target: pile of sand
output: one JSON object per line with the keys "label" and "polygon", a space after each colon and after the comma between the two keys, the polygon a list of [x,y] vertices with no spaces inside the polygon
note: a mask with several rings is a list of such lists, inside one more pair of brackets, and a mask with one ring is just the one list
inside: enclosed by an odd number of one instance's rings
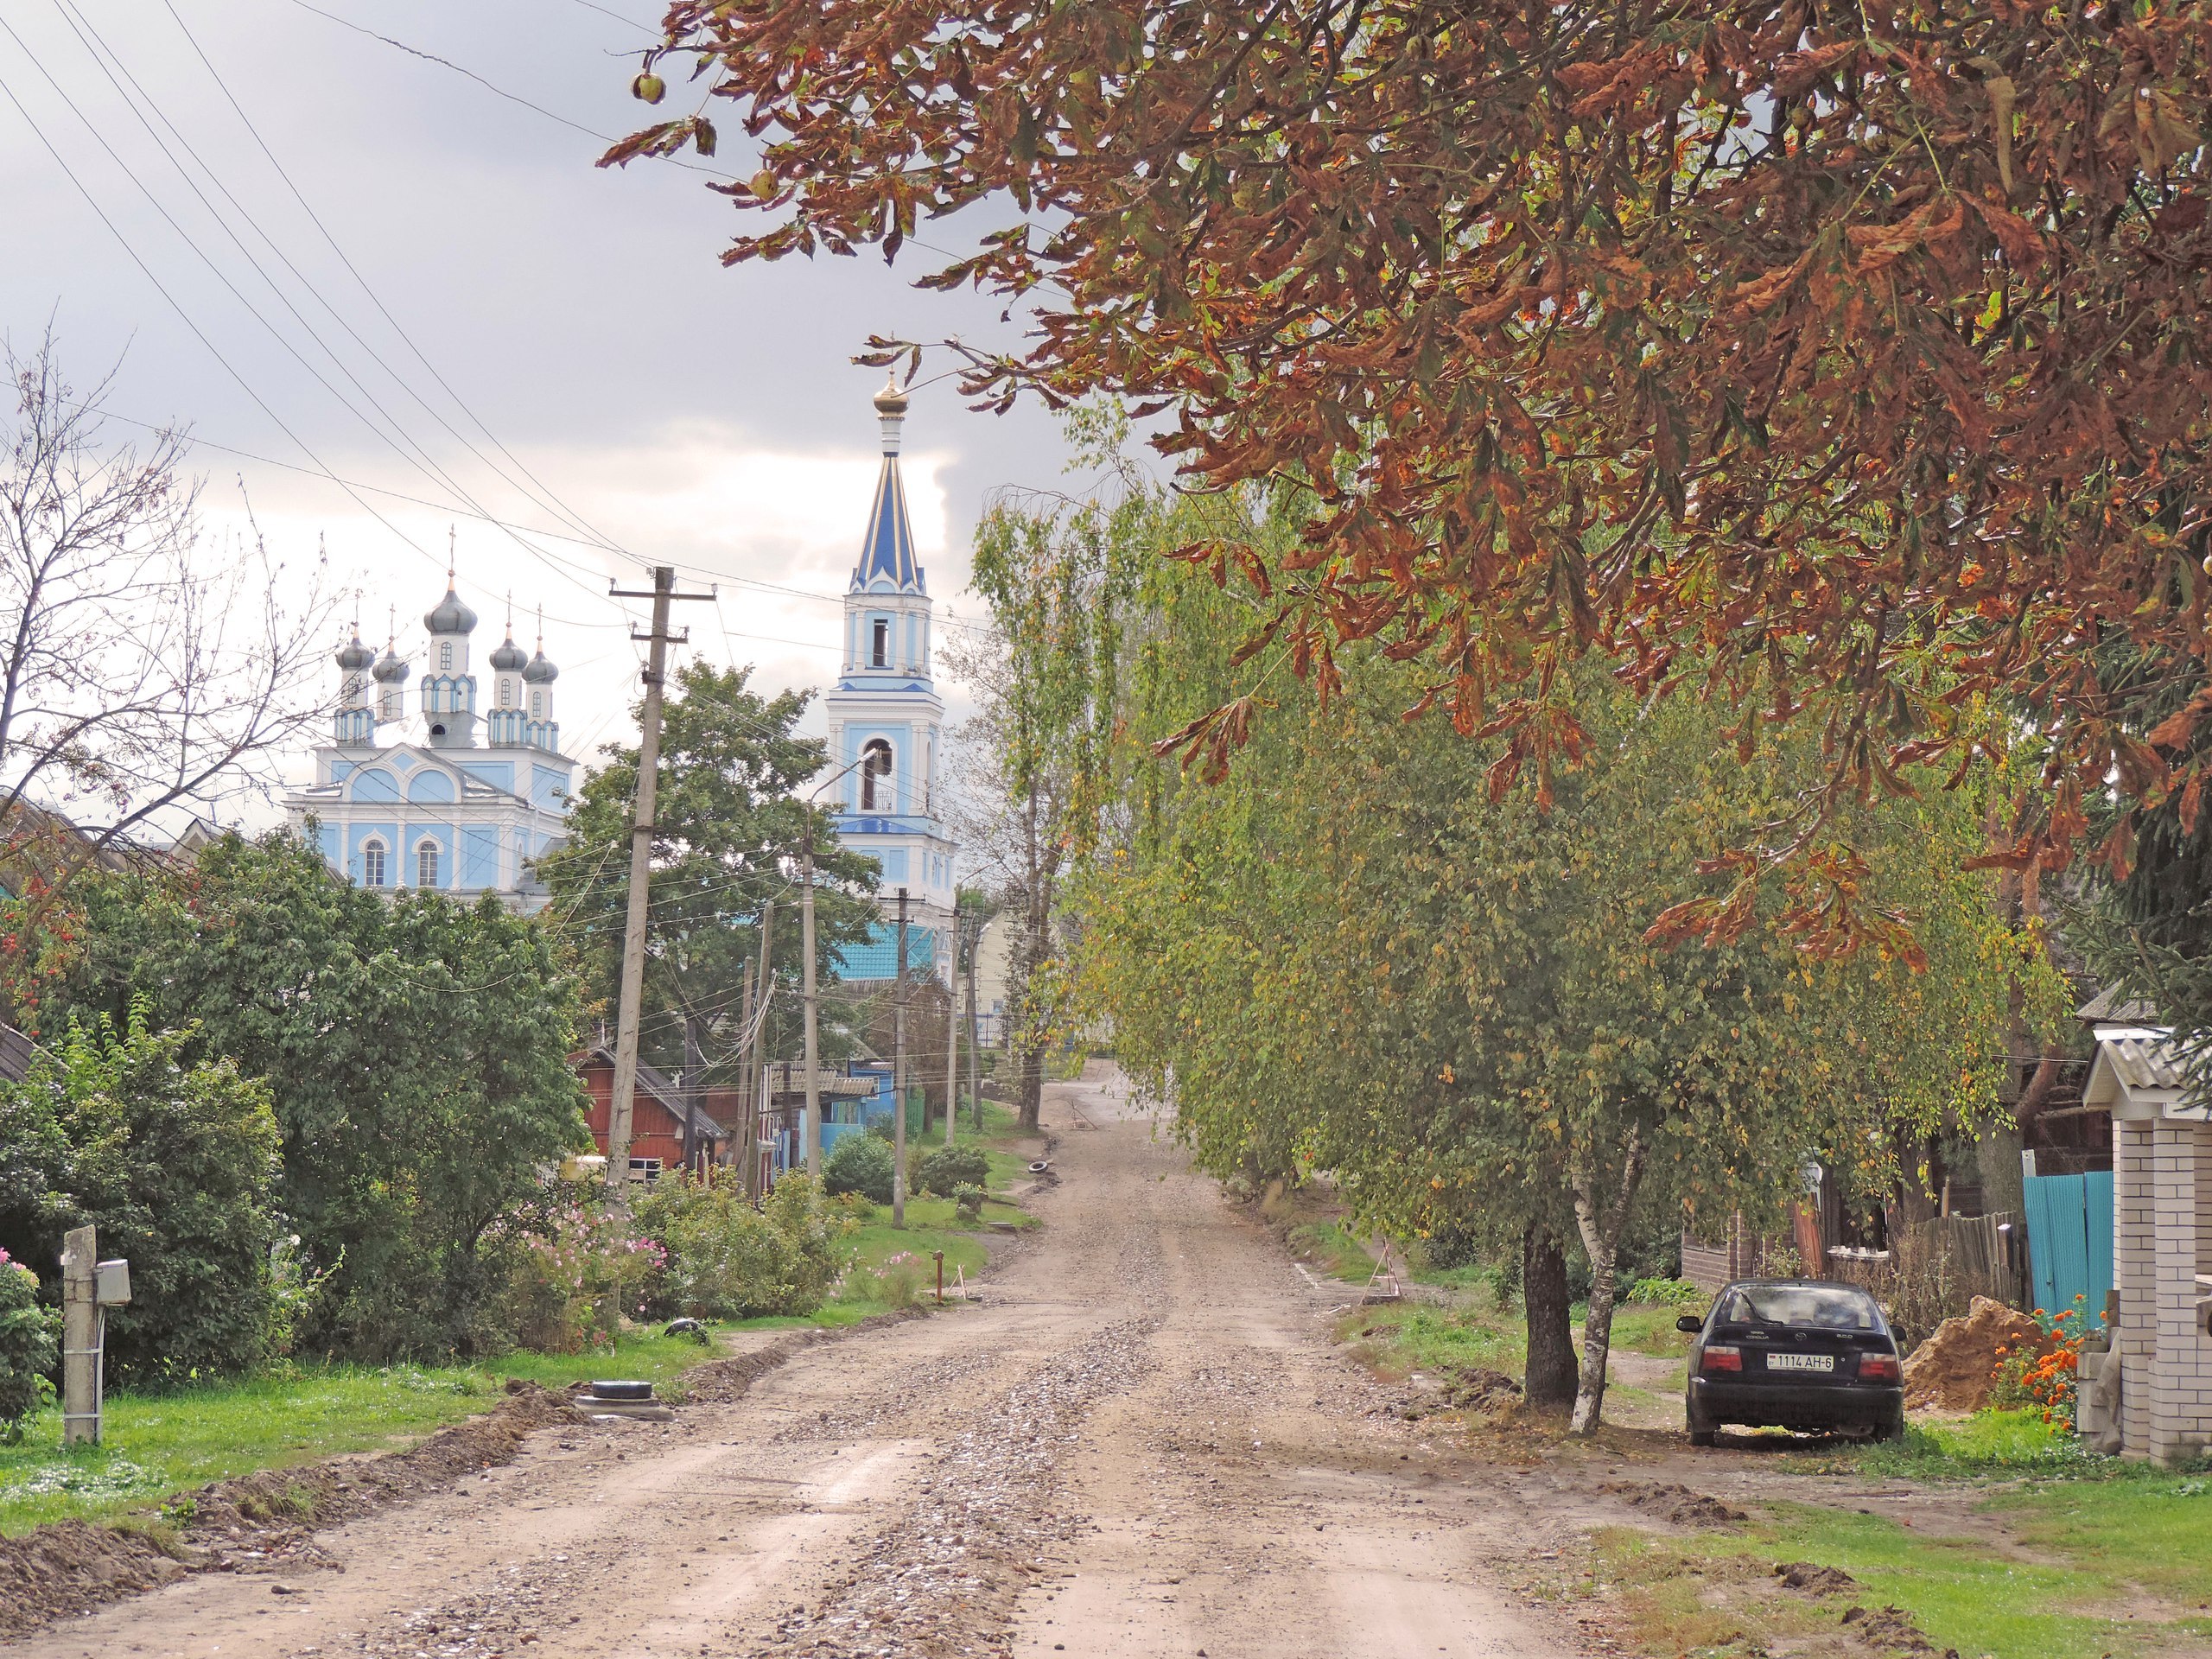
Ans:
{"label": "pile of sand", "polygon": [[2040,1353],[2052,1340],[2028,1316],[1992,1299],[1976,1296],[1967,1315],[1948,1319],[1902,1363],[1905,1404],[1910,1408],[1971,1413],[1987,1405],[1995,1372],[2005,1357],[2024,1347]]}

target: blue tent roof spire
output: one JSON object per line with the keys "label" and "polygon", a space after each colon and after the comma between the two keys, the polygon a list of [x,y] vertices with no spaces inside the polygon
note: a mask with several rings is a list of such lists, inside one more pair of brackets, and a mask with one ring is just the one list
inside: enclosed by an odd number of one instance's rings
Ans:
{"label": "blue tent roof spire", "polygon": [[883,458],[872,512],[861,555],[853,574],[849,588],[855,593],[889,588],[904,594],[926,594],[924,573],[917,560],[898,461],[901,428],[907,406],[906,395],[898,384],[894,372],[874,399],[881,426]]}

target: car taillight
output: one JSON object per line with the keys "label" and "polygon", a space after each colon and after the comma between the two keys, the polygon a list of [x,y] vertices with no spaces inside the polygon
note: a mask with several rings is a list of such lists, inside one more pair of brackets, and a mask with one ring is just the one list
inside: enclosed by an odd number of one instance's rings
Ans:
{"label": "car taillight", "polygon": [[1706,1372],[1739,1372],[1743,1370],[1741,1349],[1733,1345],[1708,1345],[1703,1350],[1701,1369]]}
{"label": "car taillight", "polygon": [[1860,1356],[1857,1375],[1861,1381],[1886,1382],[1897,1382],[1901,1376],[1900,1363],[1895,1355],[1883,1353],[1866,1353]]}

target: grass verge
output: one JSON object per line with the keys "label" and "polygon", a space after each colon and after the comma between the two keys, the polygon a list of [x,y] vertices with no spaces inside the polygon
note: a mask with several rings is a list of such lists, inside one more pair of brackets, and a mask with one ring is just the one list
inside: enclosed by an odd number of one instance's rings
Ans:
{"label": "grass verge", "polygon": [[[2202,1565],[2212,1551],[2212,1478],[2081,1456],[2031,1413],[1986,1413],[1961,1425],[1919,1429],[1904,1447],[1871,1447],[1825,1460],[1862,1474],[1942,1483],[1888,1515],[1811,1503],[1771,1502],[1736,1532],[1664,1537],[1623,1527],[1597,1533],[1586,1589],[1611,1592],[1634,1643],[1652,1654],[1746,1656],[1791,1647],[1819,1651],[1824,1635],[1843,1639],[1847,1608],[1901,1608],[1936,1649],[2002,1659],[2085,1659],[2156,1653],[2212,1637],[2212,1586]],[[1771,1577],[1771,1564],[1787,1560],[1837,1568],[1857,1582],[1839,1594],[1817,1598],[1780,1590]]]}
{"label": "grass verge", "polygon": [[10,1535],[48,1522],[73,1517],[99,1519],[147,1510],[181,1490],[266,1468],[284,1467],[344,1454],[394,1449],[494,1404],[505,1376],[518,1376],[556,1389],[579,1379],[617,1376],[667,1385],[711,1355],[694,1341],[655,1334],[625,1336],[613,1352],[558,1356],[522,1352],[471,1366],[309,1367],[155,1395],[111,1395],[106,1402],[104,1441],[99,1447],[62,1450],[58,1411],[49,1409],[29,1421],[22,1444],[0,1447],[0,1535]]}

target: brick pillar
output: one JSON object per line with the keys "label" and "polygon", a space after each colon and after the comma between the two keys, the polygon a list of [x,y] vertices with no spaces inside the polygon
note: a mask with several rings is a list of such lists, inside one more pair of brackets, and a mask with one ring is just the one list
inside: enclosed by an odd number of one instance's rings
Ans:
{"label": "brick pillar", "polygon": [[2155,1296],[2156,1348],[2149,1378],[2150,1424],[2145,1452],[2155,1460],[2171,1463],[2196,1455],[2212,1440],[2212,1342],[2196,1325],[2196,1276],[2212,1258],[2212,1236],[2208,1236],[2208,1211],[2212,1211],[2212,1155],[2206,1128],[2192,1122],[2161,1121],[2149,1124],[2155,1218]]}
{"label": "brick pillar", "polygon": [[2114,1222],[2114,1275],[2120,1299],[2119,1347],[2122,1357],[2122,1435],[2124,1453],[2138,1458],[2149,1455],[2152,1430],[2150,1382],[2157,1350],[2155,1223],[2155,1180],[2152,1145],[2158,1125],[2150,1121],[2116,1119],[2113,1123],[2115,1188]]}

